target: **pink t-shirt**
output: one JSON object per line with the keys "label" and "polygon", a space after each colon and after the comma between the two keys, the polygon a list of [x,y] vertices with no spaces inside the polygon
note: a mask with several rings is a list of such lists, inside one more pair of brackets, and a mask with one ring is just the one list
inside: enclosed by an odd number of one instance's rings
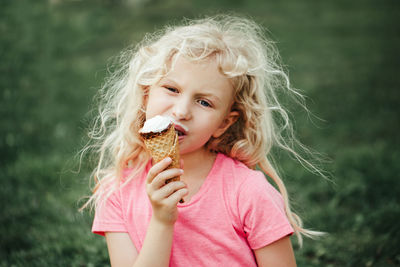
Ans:
{"label": "pink t-shirt", "polygon": [[[199,191],[192,198],[188,203],[178,204],[179,216],[175,224],[170,266],[216,266],[220,264],[224,266],[257,266],[254,256],[253,250],[263,247],[288,235],[292,234],[293,230],[285,215],[282,197],[274,187],[269,184],[262,172],[249,169],[245,165],[219,153],[210,172]],[[124,187],[118,190],[107,200],[106,204],[97,209],[92,228],[93,232],[102,235],[106,232],[127,232],[139,252],[141,250],[149,222],[152,215],[152,209],[145,190],[146,173],[150,167],[150,163],[144,172]]]}

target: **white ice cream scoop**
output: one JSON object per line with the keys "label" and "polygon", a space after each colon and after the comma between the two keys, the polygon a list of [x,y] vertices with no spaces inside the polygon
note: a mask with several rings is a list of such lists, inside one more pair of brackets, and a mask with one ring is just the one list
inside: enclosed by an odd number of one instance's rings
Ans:
{"label": "white ice cream scoop", "polygon": [[143,127],[139,132],[142,133],[147,133],[152,132],[156,133],[157,132],[161,132],[169,127],[169,126],[172,122],[171,118],[169,117],[158,115],[154,117],[145,121],[145,123]]}
{"label": "white ice cream scoop", "polygon": [[187,133],[189,129],[185,126],[173,120],[173,118],[166,116],[165,116],[158,115],[154,117],[145,121],[145,123],[143,127],[139,132],[141,133],[145,133],[154,132],[154,133],[161,132],[168,128],[171,123],[175,124],[173,125],[178,125],[183,128]]}

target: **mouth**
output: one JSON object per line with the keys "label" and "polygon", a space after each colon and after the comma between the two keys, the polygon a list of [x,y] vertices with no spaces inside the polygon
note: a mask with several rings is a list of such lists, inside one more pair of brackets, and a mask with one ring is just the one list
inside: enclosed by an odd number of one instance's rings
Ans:
{"label": "mouth", "polygon": [[178,130],[185,133],[189,131],[188,127],[187,127],[176,120],[172,117],[171,116],[167,116],[172,122],[174,125],[175,129],[179,129]]}
{"label": "mouth", "polygon": [[182,136],[185,134],[183,132],[176,130],[176,133],[179,135],[177,136]]}
{"label": "mouth", "polygon": [[178,135],[179,137],[184,136],[188,133],[179,125],[174,125],[175,129],[175,131]]}

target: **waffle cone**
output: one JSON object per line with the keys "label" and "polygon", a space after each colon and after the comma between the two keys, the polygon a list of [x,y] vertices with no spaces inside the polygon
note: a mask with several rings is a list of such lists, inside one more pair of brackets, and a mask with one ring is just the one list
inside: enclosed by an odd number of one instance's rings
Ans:
{"label": "waffle cone", "polygon": [[[176,168],[180,168],[180,158],[179,147],[178,136],[172,123],[166,130],[159,132],[141,133],[142,138],[143,137],[145,145],[147,149],[151,155],[155,163],[160,161],[169,156],[172,160],[172,162],[167,169]],[[180,179],[180,176],[167,180],[166,183],[172,181],[176,181]]]}

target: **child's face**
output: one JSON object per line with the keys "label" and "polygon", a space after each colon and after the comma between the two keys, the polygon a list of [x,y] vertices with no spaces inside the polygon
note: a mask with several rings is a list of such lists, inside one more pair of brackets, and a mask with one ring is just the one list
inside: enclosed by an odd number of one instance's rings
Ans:
{"label": "child's face", "polygon": [[[175,121],[175,125],[178,130],[180,149],[182,155],[202,150],[207,142],[212,136],[216,138],[222,135],[236,120],[238,116],[238,112],[230,110],[233,102],[233,89],[228,79],[219,72],[218,67],[215,61],[211,59],[205,62],[197,63],[191,62],[180,56],[176,62],[174,69],[156,84],[150,87],[148,95],[145,100],[146,106],[146,119],[159,115],[171,116]],[[184,131],[185,127],[189,131]]]}

